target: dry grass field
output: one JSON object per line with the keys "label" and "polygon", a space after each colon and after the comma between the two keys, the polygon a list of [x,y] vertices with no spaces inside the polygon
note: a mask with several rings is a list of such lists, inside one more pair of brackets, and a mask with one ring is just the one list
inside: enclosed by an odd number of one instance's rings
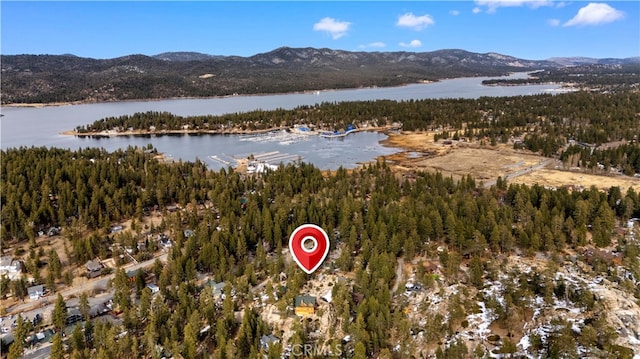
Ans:
{"label": "dry grass field", "polygon": [[608,176],[558,170],[554,168],[559,162],[522,150],[514,150],[511,145],[500,144],[494,146],[458,141],[452,141],[449,145],[442,141],[434,142],[434,132],[413,132],[409,133],[390,134],[388,139],[383,142],[386,146],[402,148],[404,151],[384,157],[397,172],[424,171],[439,171],[445,175],[458,179],[464,175],[472,175],[476,180],[489,184],[494,183],[499,176],[507,178],[510,183],[537,184],[550,187],[573,186],[580,186],[587,188],[594,186],[605,191],[612,186],[619,186],[624,193],[629,187],[634,187],[635,191],[640,191],[640,179],[626,176]]}
{"label": "dry grass field", "polygon": [[574,186],[580,186],[587,188],[594,186],[602,190],[606,190],[614,186],[619,186],[623,194],[632,186],[636,192],[640,191],[640,179],[626,176],[610,176],[596,175],[577,172],[564,171],[551,169],[542,169],[510,180],[509,182],[527,184],[537,184],[550,187],[558,187],[571,185]]}

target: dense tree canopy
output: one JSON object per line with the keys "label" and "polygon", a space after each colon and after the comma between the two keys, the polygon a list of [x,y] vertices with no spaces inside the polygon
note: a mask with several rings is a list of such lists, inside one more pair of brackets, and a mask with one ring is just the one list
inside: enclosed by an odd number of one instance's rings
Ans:
{"label": "dense tree canopy", "polygon": [[[95,322],[93,342],[84,344],[78,335],[72,350],[79,353],[95,348],[99,356],[111,358],[153,354],[158,346],[186,357],[201,357],[204,344],[214,348],[214,357],[259,357],[259,336],[267,332],[264,322],[251,310],[246,310],[241,324],[234,320],[234,313],[247,298],[243,294],[217,305],[195,285],[196,271],[209,273],[217,280],[231,282],[240,294],[259,281],[286,271],[290,281],[284,299],[298,292],[305,280],[298,271],[284,268],[280,249],[286,246],[288,235],[300,223],[316,223],[331,233],[336,248],[347,254],[335,261],[338,268],[355,272],[354,286],[336,288],[337,314],[344,319],[344,329],[354,336],[357,351],[366,356],[391,349],[393,328],[404,323],[394,318],[391,292],[397,257],[433,252],[435,245],[445,245],[448,250],[439,255],[446,281],[455,282],[467,276],[459,270],[462,258],[481,258],[516,251],[553,253],[564,248],[576,249],[588,243],[587,232],[592,232],[594,245],[608,246],[616,219],[640,215],[640,199],[635,192],[620,193],[614,189],[607,193],[592,188],[584,191],[550,190],[540,186],[511,185],[502,180],[490,189],[479,188],[470,176],[457,182],[438,173],[419,173],[413,178],[400,178],[383,161],[351,171],[340,169],[327,175],[308,163],[291,164],[260,176],[242,176],[233,170],[209,171],[200,163],[159,163],[146,151],[132,148],[111,153],[100,150],[21,149],[3,151],[3,214],[4,238],[26,238],[30,235],[15,228],[34,230],[52,223],[62,225],[62,234],[74,248],[73,255],[79,263],[114,241],[140,240],[101,234],[75,237],[73,227],[82,223],[100,228],[125,217],[143,216],[146,206],[164,207],[176,203],[185,209],[167,216],[159,231],[173,230],[177,244],[170,250],[168,264],[153,267],[162,296],[151,297],[147,289],[142,290],[140,308],[130,305],[132,290],[124,271],[118,270],[114,280],[116,306],[122,311],[123,325],[128,334],[121,337],[113,326]],[[622,242],[627,263],[637,262],[636,251]],[[194,235],[186,238],[180,228],[193,228]],[[202,337],[198,334],[206,325],[213,329]],[[449,352],[465,353],[465,347],[451,348]],[[303,340],[306,335],[302,328],[294,337]],[[275,255],[277,259],[268,262],[265,253]],[[450,324],[435,331],[454,330]],[[426,324],[437,326],[438,320],[433,318]],[[464,304],[459,302],[460,313],[464,316]],[[495,307],[508,315],[509,308]],[[477,263],[475,270],[485,269]],[[364,298],[357,304],[354,298]]]}

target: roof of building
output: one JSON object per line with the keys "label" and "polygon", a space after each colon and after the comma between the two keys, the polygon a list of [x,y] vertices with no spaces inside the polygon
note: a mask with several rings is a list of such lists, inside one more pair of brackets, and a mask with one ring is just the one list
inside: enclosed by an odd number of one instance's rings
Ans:
{"label": "roof of building", "polygon": [[10,256],[2,256],[4,257],[0,257],[0,267],[4,269],[5,270],[11,270],[20,271],[21,267],[21,263],[20,260],[15,260]]}
{"label": "roof of building", "polygon": [[260,341],[261,346],[266,347],[274,343],[278,343],[280,340],[279,338],[271,334],[267,335],[265,335],[261,336]]}
{"label": "roof of building", "polygon": [[209,280],[207,283],[207,285],[211,287],[213,289],[214,293],[219,292],[223,292],[226,286],[226,284],[227,283],[223,282],[218,283],[213,280]]}
{"label": "roof of building", "polygon": [[102,264],[98,261],[95,261],[91,260],[93,261],[88,261],[86,264],[86,268],[87,270],[92,272],[101,270],[103,268]]}
{"label": "roof of building", "polygon": [[3,256],[1,257],[0,258],[0,266],[5,267],[6,267],[10,266],[13,260],[14,259],[10,256]]}
{"label": "roof of building", "polygon": [[79,308],[73,307],[69,308],[68,307],[67,316],[67,317],[80,316],[82,316],[82,314]]}
{"label": "roof of building", "polygon": [[27,291],[29,295],[39,293],[43,293],[44,291],[44,285],[35,285],[37,286],[32,286],[27,288]]}
{"label": "roof of building", "polygon": [[294,303],[295,307],[308,306],[315,306],[316,304],[316,297],[307,295],[299,295],[301,296],[296,296],[294,299]]}

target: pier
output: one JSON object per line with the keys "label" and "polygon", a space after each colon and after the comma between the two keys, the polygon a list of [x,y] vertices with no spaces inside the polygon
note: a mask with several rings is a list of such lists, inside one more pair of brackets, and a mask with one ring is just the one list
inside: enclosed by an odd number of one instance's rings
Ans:
{"label": "pier", "polygon": [[274,151],[265,153],[253,155],[254,160],[259,162],[272,163],[276,163],[296,160],[300,158],[299,155],[284,153],[280,153],[279,151]]}
{"label": "pier", "polygon": [[[228,166],[232,165],[232,162],[224,159],[216,155],[212,155],[208,157],[213,160],[226,166]],[[234,161],[235,163],[235,160]]]}

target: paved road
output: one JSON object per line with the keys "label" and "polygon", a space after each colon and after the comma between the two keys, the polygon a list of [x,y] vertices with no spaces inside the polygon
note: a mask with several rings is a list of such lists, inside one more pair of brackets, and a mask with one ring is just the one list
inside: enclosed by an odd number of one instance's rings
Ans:
{"label": "paved road", "polygon": [[[106,290],[108,282],[114,278],[115,274],[111,272],[111,274],[91,279],[82,284],[67,288],[59,292],[65,299],[72,297],[78,297],[84,292],[90,292],[95,289],[102,290]],[[30,312],[40,308],[52,306],[57,295],[50,295],[35,301],[30,301],[14,306],[7,308],[7,313],[13,314]],[[152,266],[156,259],[166,263],[168,253],[164,253],[164,254],[149,260],[135,264],[131,264],[121,267],[128,271],[136,271],[139,269]]]}
{"label": "paved road", "polygon": [[45,359],[50,357],[51,349],[52,344],[47,342],[41,344],[35,348],[31,349],[25,349],[23,356],[23,359]]}
{"label": "paved road", "polygon": [[[29,302],[12,307],[9,311],[14,314],[20,313],[24,317],[31,319],[37,314],[41,314],[45,322],[49,322],[51,314],[53,310],[55,301],[54,296],[50,295],[35,302]],[[69,288],[60,292],[64,298],[68,307],[73,307],[79,304],[79,297],[81,293],[87,291],[91,292],[94,289],[107,289],[107,283],[114,277],[114,273],[101,277],[92,279],[87,282],[80,285]],[[48,358],[50,355],[51,343],[43,343],[35,348],[25,350],[24,358],[29,359],[33,359]],[[108,291],[89,298],[89,303],[92,308],[97,307],[113,298],[114,290]],[[133,271],[153,265],[156,259],[166,263],[167,257],[167,253],[152,259],[123,267],[126,270]]]}
{"label": "paved road", "polygon": [[[2,325],[7,327],[11,330],[10,322],[17,318],[17,314],[21,314],[23,318],[31,320],[38,314],[42,316],[45,323],[50,321],[51,314],[55,304],[55,295],[50,295],[35,301],[31,301],[6,309],[9,313],[14,314],[14,318],[10,320],[5,315]],[[68,307],[73,307],[78,305],[80,293],[85,292],[91,293],[94,288],[99,289],[106,290],[108,281],[114,277],[114,273],[103,277],[92,279],[81,285],[66,289],[60,292],[65,300]],[[89,303],[92,308],[96,307],[108,301],[113,297],[114,292],[113,289],[89,298]],[[153,259],[136,264],[122,267],[129,271],[152,266],[156,259],[166,263],[167,255],[166,253]]]}

